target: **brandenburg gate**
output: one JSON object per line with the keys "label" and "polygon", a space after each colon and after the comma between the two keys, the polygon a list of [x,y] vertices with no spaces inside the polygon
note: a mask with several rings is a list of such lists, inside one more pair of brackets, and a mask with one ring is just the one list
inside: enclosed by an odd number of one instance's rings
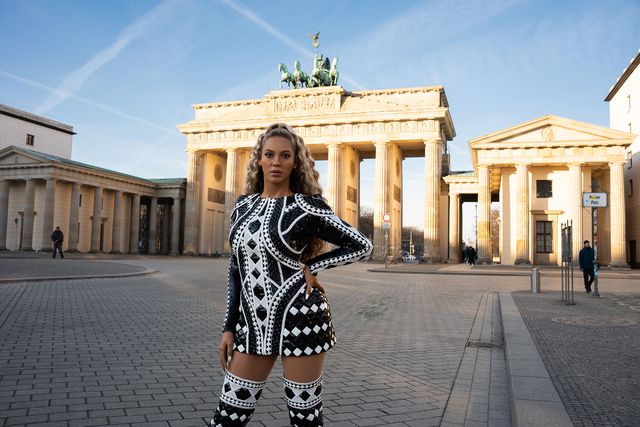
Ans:
{"label": "brandenburg gate", "polygon": [[[448,226],[448,192],[441,178],[449,173],[447,142],[453,140],[455,133],[444,88],[439,86],[349,92],[340,86],[271,91],[262,99],[195,104],[195,119],[178,127],[187,137],[188,166],[185,220],[184,252],[188,254],[210,254],[227,252],[228,220],[235,201],[243,191],[250,151],[263,129],[274,122],[283,122],[293,126],[304,139],[315,159],[328,161],[327,187],[323,193],[337,214],[348,222],[357,226],[360,207],[360,162],[364,159],[375,159],[374,208],[374,259],[384,259],[386,248],[391,256],[398,257],[401,246],[403,193],[408,190],[408,198],[415,191],[425,191],[424,244],[424,260],[436,262],[446,260],[448,248],[447,234]],[[425,189],[402,189],[402,160],[407,157],[425,157]],[[389,213],[392,219],[386,246],[382,215]]]}

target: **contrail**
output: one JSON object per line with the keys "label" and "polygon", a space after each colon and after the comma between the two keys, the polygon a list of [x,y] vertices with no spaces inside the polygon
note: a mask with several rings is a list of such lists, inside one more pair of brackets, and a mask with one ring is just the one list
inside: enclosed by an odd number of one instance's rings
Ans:
{"label": "contrail", "polygon": [[53,96],[68,98],[71,98],[82,103],[92,106],[130,120],[135,121],[171,134],[175,134],[177,130],[168,128],[135,116],[123,112],[102,104],[97,103],[70,93],[64,91],[59,88],[53,88],[32,80],[27,79],[5,71],[0,70],[0,75],[7,77],[24,84],[48,92]]}
{"label": "contrail", "polygon": [[[270,34],[281,41],[288,46],[302,54],[309,59],[313,59],[313,54],[307,49],[287,36],[264,20],[251,10],[245,6],[233,0],[219,0],[223,3],[247,19],[265,30]],[[358,89],[365,89],[362,85],[343,73],[340,73],[340,77],[347,82]]]}
{"label": "contrail", "polygon": [[51,110],[73,94],[77,92],[84,83],[95,73],[106,64],[117,57],[127,46],[137,39],[144,37],[151,29],[160,23],[164,19],[170,16],[170,12],[174,7],[178,0],[165,0],[157,5],[139,19],[122,30],[113,44],[97,53],[86,63],[81,67],[70,73],[63,81],[56,91],[52,94],[39,106],[34,110],[35,114],[43,114]]}

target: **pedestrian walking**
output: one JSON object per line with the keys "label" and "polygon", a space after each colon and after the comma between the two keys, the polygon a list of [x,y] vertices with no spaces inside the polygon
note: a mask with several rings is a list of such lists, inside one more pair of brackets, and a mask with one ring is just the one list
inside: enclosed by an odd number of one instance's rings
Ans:
{"label": "pedestrian walking", "polygon": [[60,228],[61,227],[56,227],[51,236],[51,240],[53,244],[53,258],[56,259],[56,251],[58,251],[62,260],[64,258],[63,247],[64,235]]}
{"label": "pedestrian walking", "polygon": [[[355,262],[367,257],[373,251],[370,241],[356,229],[336,216],[321,196],[319,176],[309,150],[292,128],[284,124],[273,124],[260,135],[250,154],[245,193],[235,202],[230,221],[230,262],[228,280],[227,308],[219,349],[220,363],[226,374],[218,406],[210,426],[245,426],[255,410],[268,376],[279,355],[282,361],[284,389],[291,426],[322,426],[322,374],[326,352],[335,345],[336,339],[327,297],[316,276],[321,270]],[[335,245],[333,250],[319,254],[324,241]]]}
{"label": "pedestrian walking", "polygon": [[585,240],[583,244],[583,248],[579,251],[579,265],[580,269],[583,273],[584,283],[585,289],[587,293],[591,293],[591,286],[594,281],[595,277],[594,264],[595,254],[594,250],[590,245],[589,240]]}
{"label": "pedestrian walking", "polygon": [[470,265],[475,265],[476,257],[477,257],[477,253],[474,247],[472,246],[468,246],[466,250],[466,257],[469,264]]}

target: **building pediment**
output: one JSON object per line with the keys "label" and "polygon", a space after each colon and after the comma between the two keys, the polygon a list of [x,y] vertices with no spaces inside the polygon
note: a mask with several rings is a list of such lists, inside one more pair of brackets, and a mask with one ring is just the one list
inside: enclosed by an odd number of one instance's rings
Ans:
{"label": "building pediment", "polygon": [[0,166],[5,165],[19,165],[40,164],[49,163],[51,160],[39,155],[21,149],[17,147],[10,146],[0,151]]}
{"label": "building pediment", "polygon": [[623,132],[600,126],[556,116],[545,116],[468,141],[472,149],[479,149],[536,148],[545,147],[607,146],[629,145],[633,140],[635,136],[627,132]]}

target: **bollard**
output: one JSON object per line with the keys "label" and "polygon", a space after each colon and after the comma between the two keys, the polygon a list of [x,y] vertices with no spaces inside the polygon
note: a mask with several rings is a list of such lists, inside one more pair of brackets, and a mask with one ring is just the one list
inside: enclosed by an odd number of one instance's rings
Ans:
{"label": "bollard", "polygon": [[532,267],[531,282],[531,292],[534,293],[540,293],[540,275],[539,268],[535,267],[533,269]]}

